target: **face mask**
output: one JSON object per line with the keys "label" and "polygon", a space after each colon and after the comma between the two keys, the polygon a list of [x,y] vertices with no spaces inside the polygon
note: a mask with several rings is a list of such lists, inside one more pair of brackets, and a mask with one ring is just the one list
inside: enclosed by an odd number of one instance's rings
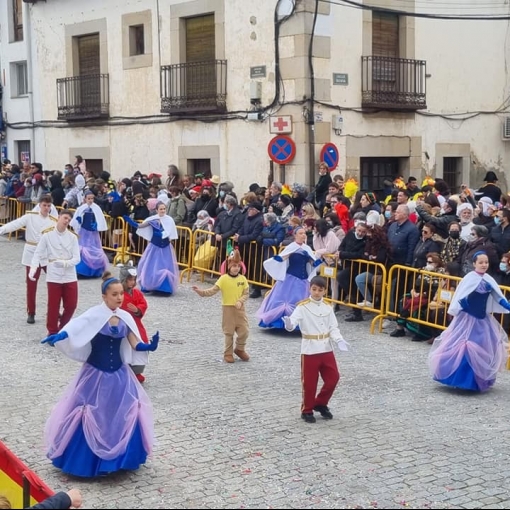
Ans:
{"label": "face mask", "polygon": [[359,233],[355,232],[355,236],[357,240],[360,240],[364,238],[364,236],[361,236],[357,234]]}
{"label": "face mask", "polygon": [[385,211],[384,215],[386,219],[390,219],[391,217],[391,212],[389,211]]}
{"label": "face mask", "polygon": [[33,186],[34,185],[35,185],[37,181],[36,180],[34,177],[31,182]]}
{"label": "face mask", "polygon": [[203,199],[209,198],[209,194],[207,193],[202,193],[202,198],[205,198]]}
{"label": "face mask", "polygon": [[329,228],[333,227],[333,224],[330,222],[326,222]]}
{"label": "face mask", "polygon": [[450,234],[449,234],[452,239],[459,239],[460,235],[460,232],[458,231],[451,231]]}
{"label": "face mask", "polygon": [[432,264],[427,264],[425,267],[426,270],[429,271],[433,271],[435,270],[435,266]]}
{"label": "face mask", "polygon": [[219,192],[219,196],[222,198],[225,196],[226,192],[222,190]]}
{"label": "face mask", "polygon": [[508,270],[507,264],[506,264],[502,262],[500,262],[499,267],[500,271],[506,273]]}
{"label": "face mask", "polygon": [[227,204],[223,204],[223,206],[222,206],[224,210],[228,210],[228,208]]}
{"label": "face mask", "polygon": [[500,225],[501,223],[501,219],[499,217],[495,217],[494,220],[495,225]]}
{"label": "face mask", "polygon": [[469,242],[470,241],[474,241],[476,238],[474,234],[470,234],[468,237]]}

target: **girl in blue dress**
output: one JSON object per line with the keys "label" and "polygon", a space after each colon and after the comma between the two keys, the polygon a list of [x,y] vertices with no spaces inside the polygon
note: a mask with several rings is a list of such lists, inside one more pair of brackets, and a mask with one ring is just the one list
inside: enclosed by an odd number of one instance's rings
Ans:
{"label": "girl in blue dress", "polygon": [[307,235],[304,227],[297,227],[294,231],[294,241],[285,248],[282,253],[264,261],[263,266],[266,271],[276,282],[272,289],[266,295],[257,313],[260,327],[284,329],[283,317],[291,315],[297,303],[309,297],[309,280],[316,274],[317,266],[321,264],[321,259],[317,259],[311,248],[307,244]]}
{"label": "girl in blue dress", "polygon": [[487,391],[495,382],[497,372],[502,370],[505,366],[508,355],[507,347],[508,337],[491,313],[509,313],[510,304],[503,295],[496,281],[487,274],[489,259],[484,251],[474,253],[473,260],[474,269],[463,278],[456,290],[447,313],[454,317],[447,329],[435,340],[429,354],[429,367],[433,379],[445,385],[472,391]]}
{"label": "girl in blue dress", "polygon": [[167,213],[164,202],[157,202],[156,207],[156,214],[145,219],[140,225],[125,215],[124,220],[137,229],[137,235],[144,238],[149,242],[138,264],[138,282],[142,291],[147,292],[155,291],[171,295],[179,285],[179,267],[171,241],[177,239],[178,235],[174,220]]}
{"label": "girl in blue dress", "polygon": [[116,278],[108,278],[102,283],[103,304],[93,307],[80,316],[72,320],[58,333],[45,338],[42,342],[52,345],[74,360],[85,362],[52,411],[45,428],[47,455],[55,466],[65,473],[80,477],[94,477],[122,470],[134,470],[144,463],[153,446],[153,418],[151,402],[129,366],[134,351],[155,351],[158,345],[159,333],[154,334],[151,343],[147,344],[142,341],[137,327],[131,315],[120,308],[123,301],[123,286]]}
{"label": "girl in blue dress", "polygon": [[91,278],[100,277],[109,265],[109,261],[103,250],[99,232],[104,231],[108,229],[105,217],[100,207],[94,203],[95,196],[90,190],[85,193],[84,202],[76,211],[70,224],[78,235],[78,240],[80,248],[80,261],[76,268],[77,275]]}

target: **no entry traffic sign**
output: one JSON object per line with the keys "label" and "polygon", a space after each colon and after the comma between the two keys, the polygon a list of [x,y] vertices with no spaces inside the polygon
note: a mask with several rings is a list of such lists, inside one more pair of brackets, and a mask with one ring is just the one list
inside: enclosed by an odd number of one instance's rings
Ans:
{"label": "no entry traffic sign", "polygon": [[280,135],[275,137],[269,142],[268,147],[268,154],[271,160],[276,163],[281,164],[285,164],[290,162],[295,157],[296,151],[296,147],[294,141],[289,137],[284,135]]}
{"label": "no entry traffic sign", "polygon": [[339,160],[339,152],[337,147],[332,143],[326,143],[323,147],[320,154],[320,161],[325,162],[328,166],[330,171],[334,170],[338,166]]}

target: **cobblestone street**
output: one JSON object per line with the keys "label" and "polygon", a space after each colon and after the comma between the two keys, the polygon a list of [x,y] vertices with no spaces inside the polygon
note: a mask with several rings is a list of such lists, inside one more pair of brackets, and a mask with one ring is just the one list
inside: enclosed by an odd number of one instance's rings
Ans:
{"label": "cobblestone street", "polygon": [[[510,451],[508,447],[510,372],[500,374],[494,388],[488,394],[471,394],[439,386],[430,379],[427,367],[428,344],[382,334],[369,335],[370,315],[361,323],[343,323],[347,308],[339,314],[340,329],[352,349],[347,353],[336,352],[342,378],[330,405],[335,419],[306,425],[300,418],[300,336],[259,330],[254,314],[262,299],[249,300],[250,337],[248,341],[249,363],[223,364],[220,296],[200,298],[191,289],[192,283],[184,283],[173,297],[148,296],[149,309],[144,322],[150,337],[158,329],[162,340],[146,369],[146,389],[154,406],[156,441],[153,457],[140,470],[92,480],[70,479],[54,468],[46,457],[43,445],[44,423],[63,390],[80,365],[40,342],[45,335],[46,286],[42,277],[39,286],[36,325],[26,324],[24,268],[20,264],[23,243],[0,238],[2,347],[0,439],[54,490],[76,487],[82,490],[85,508],[509,508]],[[101,302],[100,281],[80,281],[79,313]]]}

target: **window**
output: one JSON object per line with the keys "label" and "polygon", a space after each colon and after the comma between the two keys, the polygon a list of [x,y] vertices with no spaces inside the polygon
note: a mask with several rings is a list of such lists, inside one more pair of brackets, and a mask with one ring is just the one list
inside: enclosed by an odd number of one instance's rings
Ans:
{"label": "window", "polygon": [[30,157],[30,140],[19,140],[15,142],[16,144],[16,150],[18,157],[18,161],[21,167],[23,166],[23,163],[30,163],[31,158]]}
{"label": "window", "polygon": [[399,162],[398,158],[383,157],[379,158],[364,157],[360,159],[361,173],[361,181],[360,190],[365,191],[371,191],[376,193],[380,193],[384,187],[384,181],[386,180],[393,181],[397,176],[399,172]]}
{"label": "window", "polygon": [[144,31],[144,24],[129,26],[129,48],[130,56],[142,55],[145,54]]}
{"label": "window", "polygon": [[447,183],[450,190],[453,195],[459,192],[461,181],[462,158],[456,157],[443,157],[443,180]]}
{"label": "window", "polygon": [[23,40],[23,19],[22,14],[23,16],[22,5],[22,0],[12,0],[13,24],[13,41],[15,42]]}
{"label": "window", "polygon": [[23,96],[28,94],[28,86],[27,65],[26,61],[23,62],[11,63],[11,97],[18,97]]}

